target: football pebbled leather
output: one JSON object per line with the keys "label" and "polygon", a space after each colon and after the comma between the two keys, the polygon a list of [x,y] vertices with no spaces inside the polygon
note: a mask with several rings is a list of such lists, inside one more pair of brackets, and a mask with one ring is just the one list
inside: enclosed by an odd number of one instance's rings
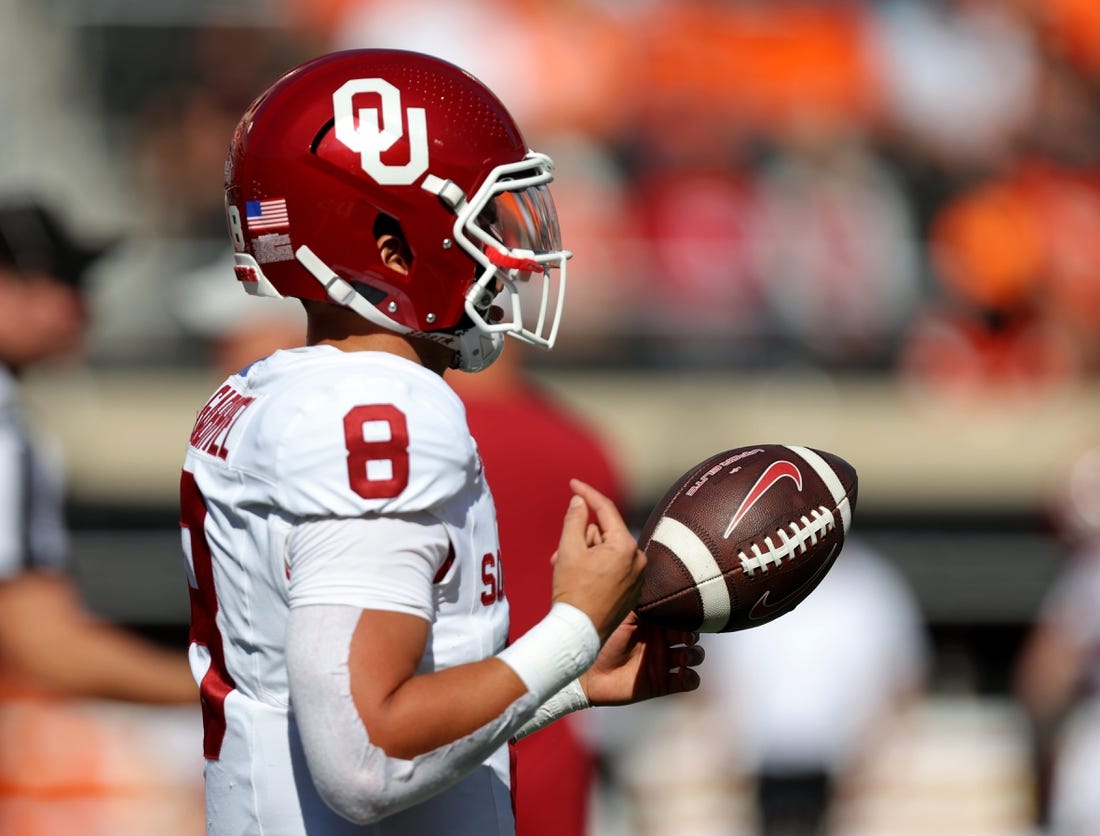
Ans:
{"label": "football pebbled leather", "polygon": [[794,445],[762,444],[723,451],[706,459],[678,478],[650,513],[639,538],[639,546],[648,556],[637,613],[641,619],[666,627],[704,632],[731,632],[761,625],[790,611],[816,587],[840,554],[855,506],[858,480],[854,467],[835,454]]}

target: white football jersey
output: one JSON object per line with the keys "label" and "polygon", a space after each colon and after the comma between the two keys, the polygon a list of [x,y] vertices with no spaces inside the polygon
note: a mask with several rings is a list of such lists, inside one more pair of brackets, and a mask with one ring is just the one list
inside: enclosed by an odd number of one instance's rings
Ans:
{"label": "white football jersey", "polygon": [[[370,827],[353,825],[329,810],[319,798],[305,769],[288,688],[285,636],[293,582],[287,557],[288,537],[295,523],[317,519],[362,518],[427,512],[445,527],[454,553],[437,572],[431,592],[432,626],[420,669],[423,673],[483,659],[498,653],[507,642],[508,610],[504,596],[494,507],[460,400],[438,375],[402,358],[382,352],[343,352],[323,345],[278,352],[228,378],[199,413],[189,444],[181,482],[181,524],[192,602],[191,665],[201,686],[204,713],[208,827],[215,833],[298,834],[435,834],[455,831],[451,825],[468,820],[477,832],[497,832],[496,825],[478,825],[478,818],[508,806],[509,756],[505,746],[453,788]],[[337,574],[330,603],[348,604]],[[386,542],[377,543],[379,561],[386,557]]]}

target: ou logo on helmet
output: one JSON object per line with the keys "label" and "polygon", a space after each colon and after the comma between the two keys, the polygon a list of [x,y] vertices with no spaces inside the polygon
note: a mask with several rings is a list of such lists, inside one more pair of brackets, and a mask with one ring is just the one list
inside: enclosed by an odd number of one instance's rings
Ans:
{"label": "ou logo on helmet", "polygon": [[[350,79],[333,93],[335,135],[338,141],[359,154],[363,170],[381,185],[411,185],[428,169],[428,141],[425,110],[421,108],[406,108],[410,154],[409,161],[403,165],[388,165],[381,160],[381,154],[389,149],[404,135],[400,91],[390,83],[380,78]],[[381,110],[373,107],[354,109],[353,100],[357,94],[375,93],[380,97]]]}

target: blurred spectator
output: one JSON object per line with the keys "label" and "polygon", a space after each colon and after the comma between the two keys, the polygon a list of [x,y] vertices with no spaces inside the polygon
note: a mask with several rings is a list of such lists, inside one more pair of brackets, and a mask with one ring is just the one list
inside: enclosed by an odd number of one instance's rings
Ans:
{"label": "blurred spectator", "polygon": [[101,253],[74,240],[51,212],[35,203],[14,203],[0,208],[0,453],[6,465],[0,471],[0,621],[0,674],[7,685],[51,694],[104,697],[147,702],[175,703],[196,701],[197,691],[183,654],[165,650],[100,621],[85,612],[65,568],[68,547],[62,516],[62,491],[50,462],[39,450],[34,428],[21,413],[18,398],[18,376],[29,368],[79,352],[88,322],[80,284],[86,269]]}
{"label": "blurred spectator", "polygon": [[773,159],[760,168],[760,267],[768,305],[790,344],[801,349],[800,355],[836,367],[885,368],[893,361],[896,339],[919,298],[921,265],[916,226],[909,200],[896,176],[866,145],[861,134],[824,117],[806,114],[803,122],[789,126]]}
{"label": "blurred spectator", "polygon": [[1092,0],[1021,0],[1021,4],[1032,13],[1039,33],[1052,51],[1072,64],[1084,75],[1094,80],[1100,80],[1100,7]]}
{"label": "blurred spectator", "polygon": [[575,256],[568,262],[568,290],[558,341],[553,351],[528,358],[534,365],[579,365],[637,363],[634,337],[641,313],[649,308],[646,273],[648,251],[635,225],[634,198],[622,167],[606,148],[581,134],[556,134],[546,138],[544,145],[557,164],[553,192],[562,232]]}
{"label": "blurred spectator", "polygon": [[[134,154],[133,169],[145,211],[137,219],[141,236],[132,240],[130,269],[125,282],[115,277],[109,290],[115,304],[104,305],[116,326],[129,315],[138,320],[133,327],[150,331],[145,340],[174,338],[173,350],[180,360],[205,360],[220,373],[229,373],[275,349],[301,344],[304,337],[304,318],[297,303],[252,305],[227,276],[232,270],[232,250],[227,246],[223,170],[230,139],[241,114],[274,76],[293,65],[307,48],[305,41],[258,22],[252,26],[214,12],[196,13],[196,24],[175,38],[176,65],[159,70],[173,81],[132,94],[137,103],[127,126]],[[117,313],[119,295],[129,300],[143,299],[136,312]],[[163,277],[163,282],[149,283],[150,270]],[[164,319],[152,317],[146,307],[153,307]]]}
{"label": "blurred spectator", "polygon": [[[858,256],[878,251],[875,230],[845,230],[868,207],[882,228],[895,219],[883,206],[855,207],[854,192],[867,187],[864,181],[844,195],[840,184],[815,207],[826,223],[806,224],[816,210],[809,194],[763,163],[758,151],[789,135],[807,135],[808,113],[816,125],[861,125],[872,119],[879,106],[859,4],[818,5],[796,2],[760,4],[652,3],[639,15],[635,31],[643,54],[637,86],[647,92],[638,99],[633,133],[623,137],[623,149],[630,163],[642,242],[651,257],[639,330],[646,332],[649,362],[686,368],[735,365],[747,369],[784,359],[777,350],[778,326],[785,321],[796,333],[796,342],[816,339],[821,298],[829,297],[829,326],[815,350],[824,348],[845,324],[839,308],[869,311],[861,320],[893,319],[904,300],[884,300],[877,289],[892,282],[912,262],[893,251],[890,270],[859,270]],[[843,289],[827,280],[846,270],[839,282],[854,290],[839,307],[831,294]],[[840,252],[852,255],[849,263],[837,264]],[[820,270],[807,275],[807,258]],[[784,302],[769,308],[768,295]]]}
{"label": "blurred spectator", "polygon": [[35,367],[79,356],[88,321],[81,287],[85,272],[103,251],[76,242],[54,214],[33,201],[0,205],[0,730],[0,831],[17,836],[120,831],[119,780],[129,785],[125,812],[160,810],[132,826],[134,835],[151,826],[166,834],[177,832],[169,822],[186,821],[194,828],[197,792],[170,804],[156,793],[171,794],[157,781],[165,779],[174,793],[194,785],[200,764],[166,766],[150,753],[167,741],[153,716],[132,716],[125,730],[102,724],[92,712],[90,699],[198,707],[197,689],[185,656],[99,618],[87,610],[68,571],[68,544],[63,515],[63,493],[50,451],[19,404],[19,375]]}
{"label": "blurred spectator", "polygon": [[832,832],[830,817],[834,800],[845,793],[845,784],[857,771],[864,756],[923,691],[928,648],[921,615],[907,583],[887,560],[861,541],[849,538],[841,555],[819,586],[794,612],[767,624],[735,634],[709,636],[705,645],[710,673],[701,692],[714,706],[710,715],[720,728],[733,776],[744,776],[755,788],[756,832],[770,836],[807,836]]}
{"label": "blurred spectator", "polygon": [[[1098,19],[1093,0],[856,0],[852,2],[668,0],[536,2],[532,0],[414,0],[291,0],[273,4],[190,9],[171,25],[148,27],[117,4],[97,17],[71,13],[81,50],[66,50],[68,62],[89,69],[82,86],[99,81],[101,96],[79,96],[82,108],[103,104],[110,144],[135,178],[114,177],[119,189],[136,186],[134,223],[148,234],[96,299],[107,318],[94,346],[108,359],[188,362],[208,336],[173,318],[149,272],[172,275],[181,287],[222,258],[221,185],[209,162],[222,154],[232,119],[273,72],[322,47],[385,45],[421,49],[473,68],[527,124],[531,143],[584,157],[587,183],[574,178],[572,196],[587,210],[569,277],[588,295],[570,294],[570,351],[541,361],[549,365],[607,364],[766,367],[791,358],[835,369],[876,369],[903,344],[918,343],[919,365],[943,365],[945,354],[961,353],[980,379],[983,367],[1013,366],[1038,343],[1040,359],[1024,374],[1059,379],[1065,341],[1080,349],[1086,370],[1100,369],[1100,284],[1092,279],[1095,174],[1100,145]],[[981,261],[1011,265],[1042,294],[1041,309],[990,312],[960,299],[946,274],[929,283],[927,269],[960,240],[940,235],[957,206],[993,183],[1014,192],[1041,224],[1014,240],[1012,228],[974,240]],[[1017,191],[1021,170],[1045,166],[1058,170],[1040,190]],[[1042,275],[1023,273],[1038,251]],[[25,107],[39,96],[8,96]],[[990,244],[1009,241],[1002,258]],[[38,135],[70,135],[63,127]]]}
{"label": "blurred spectator", "polygon": [[227,376],[279,349],[305,345],[305,314],[299,300],[249,297],[233,279],[233,253],[226,247],[222,255],[208,264],[180,275],[173,289],[173,310],[186,333],[202,345],[209,366],[216,376]]}
{"label": "blurred spectator", "polygon": [[[544,85],[535,84],[532,73],[542,68],[540,62],[530,60],[538,54],[538,35],[527,12],[527,3],[510,0],[472,0],[460,4],[445,0],[421,0],[413,4],[400,0],[358,0],[345,4],[331,37],[334,49],[381,47],[413,50],[433,55],[467,69],[495,92],[522,125],[530,125],[538,119]],[[486,37],[491,38],[491,48],[486,48]]]}
{"label": "blurred spectator", "polygon": [[1029,398],[1076,380],[1080,368],[1074,347],[1062,332],[1030,310],[1003,312],[977,310],[949,301],[918,315],[908,335],[900,366],[906,382],[919,390],[978,404],[993,390]]}
{"label": "blurred spectator", "polygon": [[[623,498],[623,487],[612,456],[595,433],[525,375],[523,367],[527,346],[511,343],[493,365],[476,375],[456,373],[447,378],[466,405],[468,424],[477,445],[497,508],[501,548],[506,567],[505,584],[510,611],[510,636],[515,639],[533,626],[545,612],[552,571],[548,556],[556,550],[560,532],[560,501],[568,501],[570,477],[582,478],[619,504]],[[588,831],[588,807],[596,761],[576,731],[575,718],[567,717],[517,742],[514,782],[517,836],[584,836]]]}
{"label": "blurred spectator", "polygon": [[635,181],[635,207],[642,251],[648,255],[643,292],[637,313],[646,323],[648,352],[653,366],[686,368],[752,363],[759,360],[753,350],[767,334],[769,324],[763,306],[756,251],[760,225],[757,189],[750,171],[740,172],[726,166],[701,164],[697,158],[688,164],[657,164]]}
{"label": "blurred spectator", "polygon": [[1035,624],[1020,654],[1015,679],[1015,692],[1033,722],[1043,801],[1041,808],[1053,833],[1067,836],[1100,833],[1100,605],[1100,447],[1082,454],[1074,465],[1054,510],[1057,526],[1069,549],[1063,571],[1047,594]]}
{"label": "blurred spectator", "polygon": [[222,21],[209,13],[190,29],[179,48],[178,65],[171,68],[172,85],[154,87],[136,96],[139,102],[130,125],[138,184],[152,209],[144,219],[147,232],[177,238],[225,238],[223,170],[226,152],[241,112],[263,91],[270,78],[295,64],[302,50],[298,43],[265,26],[248,27]]}
{"label": "blurred spectator", "polygon": [[205,86],[172,90],[159,90],[136,116],[136,172],[152,211],[143,219],[150,225],[145,231],[175,237],[211,237],[224,234],[224,202],[221,173],[227,148],[236,122],[232,117],[238,103],[220,101],[216,91]]}
{"label": "blurred spectator", "polygon": [[916,316],[902,361],[904,371],[942,390],[979,395],[989,385],[1027,393],[1050,389],[1076,380],[1094,365],[1100,346],[1096,331],[1100,318],[1090,303],[1099,301],[1096,278],[1100,259],[1100,188],[1091,173],[1031,158],[958,194],[940,208],[929,232],[930,257],[944,294],[941,302]]}
{"label": "blurred spectator", "polygon": [[[334,48],[389,47],[425,52],[464,67],[493,89],[525,129],[528,141],[537,147],[549,147],[541,135],[546,131],[581,131],[594,135],[605,135],[622,124],[630,96],[636,95],[635,57],[627,28],[595,3],[577,0],[542,3],[535,0],[467,0],[461,4],[442,0],[346,0],[327,16],[333,23],[330,37]],[[492,48],[484,48],[488,36]]]}
{"label": "blurred spectator", "polygon": [[960,172],[997,166],[1011,152],[1013,138],[1029,119],[1036,88],[1036,50],[1033,34],[1013,3],[996,0],[930,0],[919,2],[888,0],[877,4],[867,19],[872,28],[877,77],[881,79],[885,112],[895,142],[915,145],[921,152]]}
{"label": "blurred spectator", "polygon": [[[879,87],[865,30],[866,7],[861,3],[814,3],[801,0],[774,0],[770,2],[714,2],[707,0],[643,3],[633,31],[641,50],[636,71],[638,117],[643,130],[690,131],[709,130],[723,136],[734,130],[763,138],[809,109],[841,122],[861,123],[876,115],[879,105]],[[686,120],[669,123],[663,120],[668,104],[699,117],[701,124]]]}

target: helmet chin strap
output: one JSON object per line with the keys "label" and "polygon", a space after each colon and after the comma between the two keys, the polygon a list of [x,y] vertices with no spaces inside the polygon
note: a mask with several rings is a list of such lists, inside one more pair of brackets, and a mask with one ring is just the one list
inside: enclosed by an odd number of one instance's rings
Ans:
{"label": "helmet chin strap", "polygon": [[301,245],[295,252],[296,259],[325,289],[327,296],[335,303],[350,309],[368,321],[389,331],[438,343],[450,348],[455,354],[454,368],[469,372],[481,371],[498,358],[503,348],[503,336],[499,334],[488,334],[473,326],[461,332],[426,332],[414,330],[388,317],[356,291],[352,285],[340,277],[306,245]]}
{"label": "helmet chin strap", "polygon": [[301,245],[295,252],[295,258],[324,288],[329,298],[336,303],[349,308],[370,322],[387,330],[402,334],[414,334],[414,330],[397,322],[384,314],[360,295],[352,285],[340,277],[306,245]]}

